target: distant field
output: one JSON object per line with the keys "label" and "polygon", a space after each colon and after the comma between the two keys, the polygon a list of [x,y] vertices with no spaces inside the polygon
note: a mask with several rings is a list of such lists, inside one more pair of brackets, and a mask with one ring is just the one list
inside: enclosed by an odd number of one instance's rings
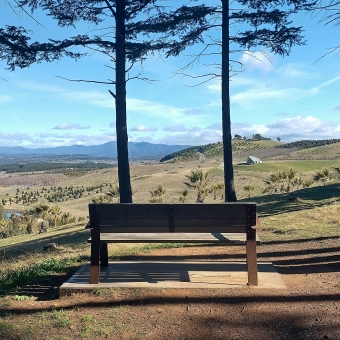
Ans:
{"label": "distant field", "polygon": [[[57,204],[63,211],[68,212],[77,218],[88,216],[87,206],[93,198],[106,193],[109,189],[108,184],[116,182],[118,178],[117,173],[117,168],[111,168],[87,172],[78,177],[70,177],[62,174],[54,175],[41,173],[25,174],[0,174],[0,202],[6,201],[5,209],[15,211],[21,211],[28,209],[31,205],[22,201],[16,203],[16,188],[20,189],[19,195],[40,192],[37,202],[44,202],[52,206]],[[223,183],[223,168],[219,168],[222,162],[215,159],[208,159],[202,163],[198,160],[185,162],[169,163],[157,163],[144,165],[136,164],[131,164],[131,179],[134,202],[140,203],[149,201],[151,197],[150,191],[161,184],[165,191],[164,202],[168,203],[179,202],[179,196],[186,187],[184,183],[188,181],[187,177],[192,169],[200,168],[205,172],[209,172],[209,183]],[[312,178],[314,172],[325,167],[330,169],[339,162],[335,160],[326,160],[266,161],[260,164],[252,165],[235,165],[235,184],[238,200],[248,198],[249,192],[245,191],[244,186],[251,185],[255,188],[250,192],[251,197],[260,196],[266,182],[269,178],[269,173],[292,168],[298,172],[303,174],[305,179]],[[86,191],[81,195],[71,195],[65,196],[66,189],[71,187],[80,188],[94,187],[90,191]],[[58,192],[57,187],[62,187],[63,196],[54,201],[49,200],[44,195],[50,196]],[[214,198],[212,194],[206,198],[206,202],[222,201],[222,189]],[[186,203],[195,203],[195,190],[190,190]],[[53,180],[53,184],[39,184]],[[105,183],[101,189],[97,187]]]}
{"label": "distant field", "polygon": [[295,161],[265,161],[261,164],[247,165],[235,165],[234,168],[236,170],[248,171],[259,172],[275,172],[279,170],[287,170],[291,168],[299,172],[308,172],[322,169],[323,168],[329,168],[340,163],[335,160],[297,160]]}

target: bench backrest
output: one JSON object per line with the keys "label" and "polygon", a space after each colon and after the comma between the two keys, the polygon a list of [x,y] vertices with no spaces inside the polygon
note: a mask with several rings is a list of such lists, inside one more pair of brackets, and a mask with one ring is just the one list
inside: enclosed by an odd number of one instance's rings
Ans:
{"label": "bench backrest", "polygon": [[103,233],[167,233],[171,232],[184,233],[202,233],[245,232],[251,227],[256,225],[256,203],[236,203],[200,204],[144,204],[130,203],[126,204],[122,203],[106,204],[89,204],[90,222],[88,227],[98,229]]}

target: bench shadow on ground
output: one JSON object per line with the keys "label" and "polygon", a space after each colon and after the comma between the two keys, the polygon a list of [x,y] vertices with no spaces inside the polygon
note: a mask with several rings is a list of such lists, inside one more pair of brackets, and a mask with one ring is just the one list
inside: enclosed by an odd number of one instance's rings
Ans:
{"label": "bench shadow on ground", "polygon": [[[294,245],[291,250],[270,252],[261,250],[261,245],[258,249],[258,262],[265,262],[269,261],[272,262],[279,274],[306,274],[317,273],[338,272],[340,267],[340,246],[336,247],[328,247],[316,249],[312,249],[294,250]],[[211,254],[189,255],[184,255],[180,254],[176,256],[164,255],[161,256],[162,261],[181,261],[185,260],[189,261],[206,260],[245,260],[245,255],[241,251],[232,253],[209,255]],[[132,256],[123,256],[119,258],[119,260],[126,261],[160,261],[160,256],[153,256],[145,254],[146,255]],[[203,245],[198,245],[197,247],[206,247]],[[219,246],[212,245],[208,247],[217,247]],[[111,260],[117,260],[117,258],[111,258]]]}
{"label": "bench shadow on ground", "polygon": [[[336,197],[340,197],[340,187],[339,182],[335,184],[332,184],[321,186],[304,189],[287,194],[273,194],[261,196],[256,196],[249,198],[240,200],[240,202],[248,202],[252,201],[258,204],[257,208],[261,216],[263,217],[303,210],[310,209],[317,207],[321,207],[328,204],[330,199],[334,199]],[[298,199],[294,201],[294,197],[298,197]]]}
{"label": "bench shadow on ground", "polygon": [[[331,246],[323,248],[313,249],[308,249],[306,243],[306,249],[295,250],[293,245],[289,250],[281,251],[267,251],[260,246],[258,254],[259,263],[271,261],[278,273],[282,275],[289,274],[304,274],[304,275],[316,273],[335,273],[339,271],[340,265],[340,246]],[[146,254],[135,256],[130,256],[110,257],[110,261],[171,261],[175,262],[192,261],[216,261],[220,260],[235,261],[245,261],[244,246],[232,246],[228,254],[209,254],[209,248],[219,246],[211,245],[196,245],[192,247],[197,247],[208,248],[206,254],[202,253],[197,255],[184,255],[180,253],[177,255],[163,255],[155,256]],[[17,295],[24,295],[36,297],[38,301],[47,301],[56,299],[58,296],[58,288],[65,282],[73,276],[82,266],[73,266],[68,273],[64,273],[57,275],[49,275],[39,280],[39,282],[34,282],[13,293]],[[173,279],[186,281],[183,272],[180,276],[170,273],[168,277],[164,275],[163,279]],[[130,280],[135,279],[130,276]],[[239,249],[235,248],[242,247]]]}
{"label": "bench shadow on ground", "polygon": [[[327,243],[330,241],[334,245],[334,241],[340,239],[340,236],[321,237],[314,239],[305,239],[274,241],[268,242],[257,247],[258,251],[258,260],[266,262],[271,261],[275,267],[279,274],[302,274],[338,272],[340,267],[340,246],[328,246],[316,249],[309,247],[310,242]],[[221,260],[236,261],[245,260],[245,245],[232,244],[228,244],[227,253],[217,254],[211,254],[208,248],[222,247],[218,245],[191,244],[186,247],[202,248],[207,248],[206,254],[200,250],[200,254],[196,255],[191,254],[190,250],[183,255],[179,250],[179,255],[169,255],[167,254],[155,256],[147,253],[141,255],[119,256],[111,256],[110,261],[174,261]],[[14,293],[20,295],[34,296],[40,301],[52,300],[58,297],[58,288],[71,277],[81,266],[74,266],[67,274],[53,275],[49,275],[37,282],[33,282],[25,287]],[[87,243],[87,239],[89,235],[88,230],[81,230],[66,234],[57,235],[50,239],[47,234],[43,239],[28,241],[12,246],[19,249],[8,249],[6,257],[11,258],[29,251],[36,251],[43,248],[43,245],[47,242],[56,242],[65,245],[71,245],[77,242],[83,242],[83,246],[88,247],[90,253],[90,248]],[[277,245],[279,244],[286,244],[285,251],[266,251],[266,245]],[[294,245],[305,243],[305,248],[296,250]],[[48,256],[54,256],[52,251]]]}

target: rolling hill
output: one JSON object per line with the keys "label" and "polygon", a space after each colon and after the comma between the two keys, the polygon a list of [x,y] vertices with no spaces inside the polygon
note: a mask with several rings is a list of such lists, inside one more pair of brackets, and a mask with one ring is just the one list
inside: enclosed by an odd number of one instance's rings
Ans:
{"label": "rolling hill", "polygon": [[[258,157],[262,159],[280,160],[289,159],[336,159],[340,158],[340,139],[318,140],[305,140],[286,143],[268,140],[236,140],[232,140],[233,156],[235,163],[243,160],[250,155]],[[160,161],[163,162],[174,162],[199,159],[201,154],[203,154],[208,158],[219,157],[223,157],[223,146],[221,142],[206,145],[190,147],[164,156]]]}
{"label": "rolling hill", "polygon": [[[117,146],[116,142],[108,142],[104,144],[87,146],[81,145],[63,146],[52,148],[41,148],[31,149],[23,147],[0,147],[0,155],[7,156],[35,157],[39,156],[68,155],[84,155],[94,157],[104,157],[117,158]],[[175,152],[189,147],[189,145],[177,145],[155,144],[144,142],[139,143],[129,142],[129,155],[131,159],[158,159],[167,154]]]}

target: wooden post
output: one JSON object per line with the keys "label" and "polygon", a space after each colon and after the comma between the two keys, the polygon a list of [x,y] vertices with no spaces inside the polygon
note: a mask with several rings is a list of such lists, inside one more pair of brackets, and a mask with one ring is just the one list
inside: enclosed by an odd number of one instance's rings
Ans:
{"label": "wooden post", "polygon": [[108,267],[108,244],[106,243],[101,243],[100,246],[100,266],[104,268],[104,267]]}
{"label": "wooden post", "polygon": [[90,272],[90,284],[98,284],[99,282],[99,276],[100,268],[99,270],[100,249],[100,233],[99,228],[92,228],[91,231],[91,251]]}
{"label": "wooden post", "polygon": [[254,228],[248,226],[247,230],[246,251],[247,261],[248,281],[248,285],[252,285],[257,286],[258,284],[258,271],[257,264],[256,243],[256,229],[252,229]]}

